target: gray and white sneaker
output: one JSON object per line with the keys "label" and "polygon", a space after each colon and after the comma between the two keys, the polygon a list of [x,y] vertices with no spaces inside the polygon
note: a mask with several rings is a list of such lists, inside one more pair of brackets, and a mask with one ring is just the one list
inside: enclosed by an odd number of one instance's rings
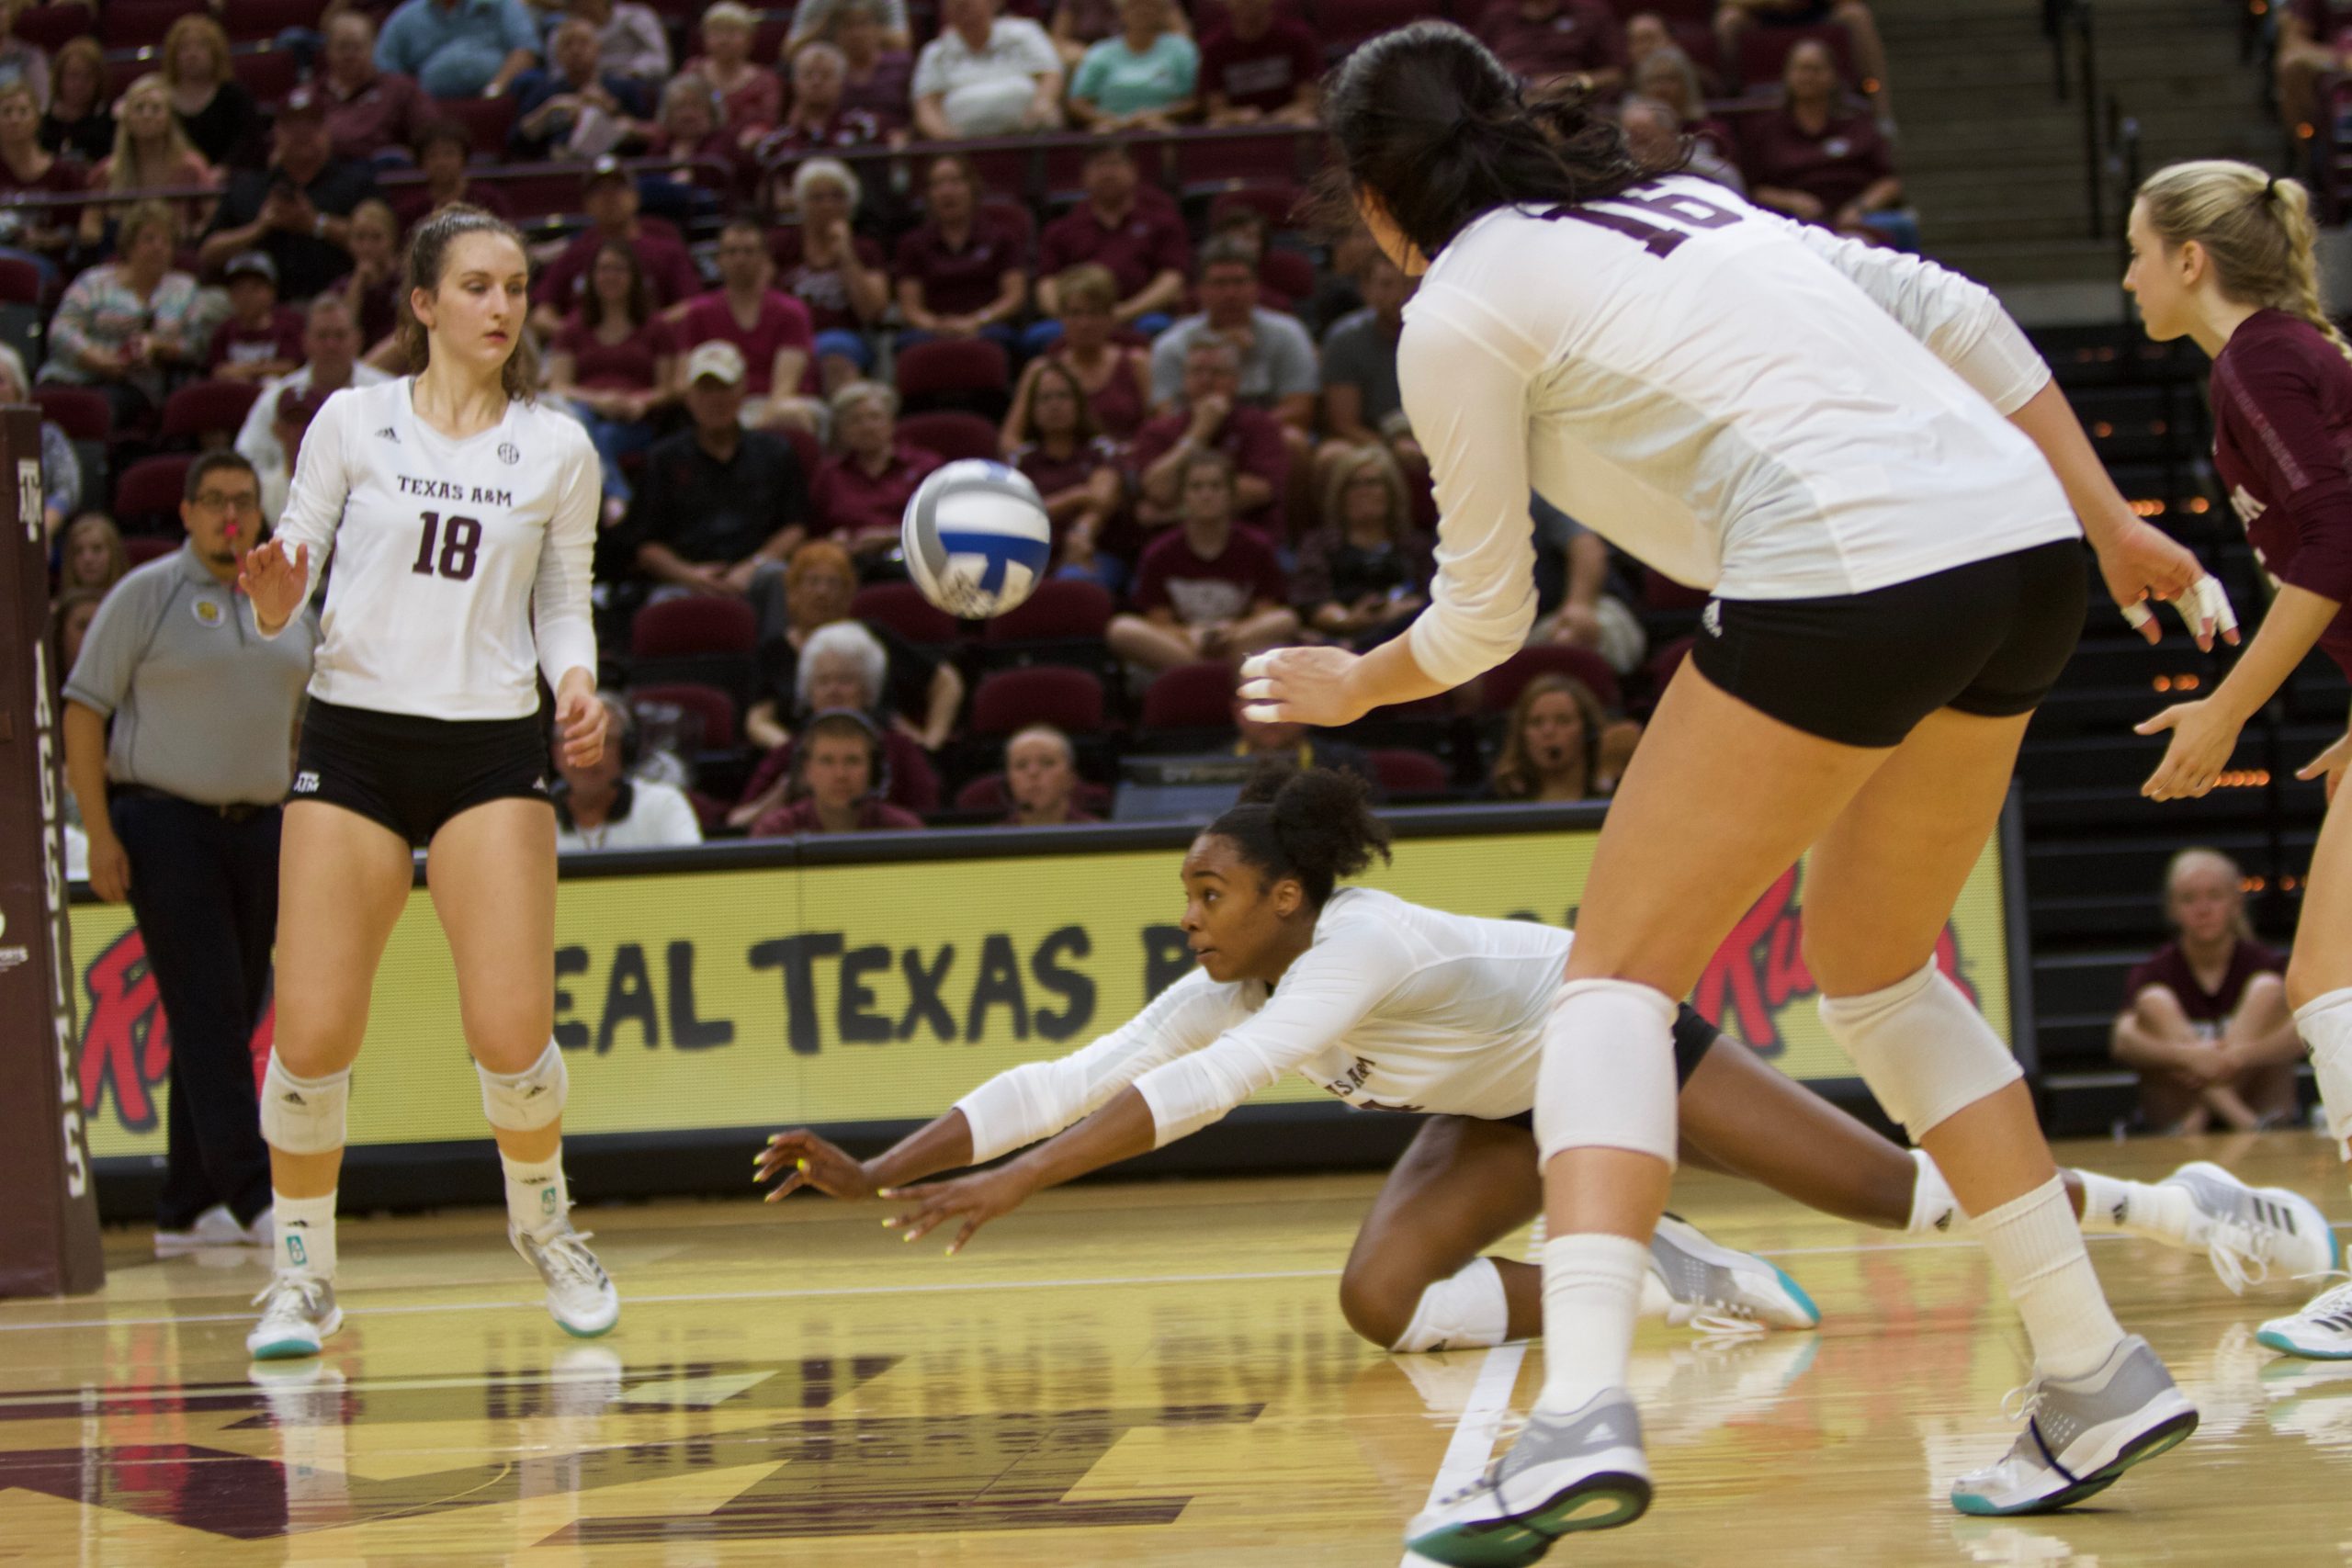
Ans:
{"label": "gray and white sneaker", "polygon": [[2266,1322],[2255,1337],[2259,1344],[2290,1355],[2312,1360],[2352,1360],[2352,1281],[2326,1288],[2297,1313]]}
{"label": "gray and white sneaker", "polygon": [[546,1305],[563,1331],[577,1337],[594,1337],[610,1330],[617,1320],[620,1305],[616,1292],[600,1263],[585,1245],[589,1234],[574,1231],[567,1219],[543,1238],[524,1231],[510,1221],[509,1237],[516,1251],[537,1269],[546,1285]]}
{"label": "gray and white sneaker", "polygon": [[1998,1464],[1959,1477],[1950,1494],[1953,1506],[1965,1515],[1996,1516],[2052,1512],[2070,1506],[2110,1487],[2127,1469],[2172,1449],[2193,1432],[2199,1417],[2144,1339],[2126,1335],[2098,1369],[2067,1381],[2040,1376],[2018,1391],[2026,1428]]}
{"label": "gray and white sneaker", "polygon": [[254,1359],[281,1359],[318,1355],[322,1341],[340,1328],[343,1319],[331,1280],[290,1270],[275,1271],[269,1284],[253,1300],[264,1308],[260,1321],[245,1338],[248,1352]]}
{"label": "gray and white sneaker", "polygon": [[2205,1248],[2219,1278],[2233,1294],[2268,1279],[2274,1267],[2293,1277],[2317,1276],[2341,1267],[2341,1244],[2321,1211],[2309,1200],[2285,1188],[2251,1188],[2220,1165],[2200,1161],[2185,1164],[2158,1184],[2186,1190],[2197,1207],[2200,1221],[2187,1238],[2189,1247]]}
{"label": "gray and white sneaker", "polygon": [[1627,1391],[1611,1388],[1568,1416],[1532,1415],[1510,1450],[1474,1483],[1446,1496],[1415,1517],[1407,1529],[1407,1544],[1413,1552],[1453,1568],[1521,1568],[1541,1559],[1563,1535],[1620,1527],[1639,1518],[1649,1505],[1652,1489],[1637,1411]]}
{"label": "gray and white sneaker", "polygon": [[1791,1277],[1763,1258],[1721,1246],[1689,1223],[1670,1213],[1660,1218],[1651,1242],[1651,1280],[1668,1297],[1664,1312],[1669,1325],[1690,1325],[1710,1335],[1758,1334],[1769,1328],[1811,1329],[1821,1322],[1818,1308]]}
{"label": "gray and white sneaker", "polygon": [[217,1204],[202,1212],[188,1226],[173,1229],[158,1228],[153,1235],[154,1252],[159,1257],[173,1257],[204,1249],[242,1247],[248,1241],[244,1228],[239,1225],[228,1206]]}

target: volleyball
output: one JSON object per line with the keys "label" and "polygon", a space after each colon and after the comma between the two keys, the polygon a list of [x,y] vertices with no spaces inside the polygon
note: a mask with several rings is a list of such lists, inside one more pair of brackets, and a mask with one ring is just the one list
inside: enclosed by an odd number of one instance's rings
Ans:
{"label": "volleyball", "polygon": [[1035,486],[1016,469],[992,460],[967,459],[948,463],[925,479],[909,503],[902,519],[903,555],[911,579],[932,604],[958,618],[983,619],[1011,610],[1026,599],[1046,572],[1053,546],[1047,510]]}

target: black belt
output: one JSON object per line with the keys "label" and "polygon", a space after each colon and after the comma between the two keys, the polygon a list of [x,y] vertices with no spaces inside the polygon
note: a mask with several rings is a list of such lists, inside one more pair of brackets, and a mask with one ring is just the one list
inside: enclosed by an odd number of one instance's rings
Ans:
{"label": "black belt", "polygon": [[257,804],[239,802],[218,805],[193,801],[162,790],[144,785],[118,784],[110,786],[114,795],[169,802],[212,813],[230,823],[242,823],[262,814],[278,809],[278,803]]}

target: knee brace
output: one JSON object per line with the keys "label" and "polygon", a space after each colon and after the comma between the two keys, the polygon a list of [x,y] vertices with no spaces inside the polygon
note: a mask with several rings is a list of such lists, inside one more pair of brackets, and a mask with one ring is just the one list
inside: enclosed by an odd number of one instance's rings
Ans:
{"label": "knee brace", "polygon": [[349,1079],[349,1068],[315,1078],[298,1077],[286,1070],[274,1048],[268,1059],[261,1094],[260,1126],[266,1144],[283,1152],[297,1155],[324,1154],[340,1150],[346,1143],[346,1116]]}
{"label": "knee brace", "polygon": [[544,1128],[560,1118],[568,1095],[568,1072],[559,1047],[551,1039],[541,1054],[526,1070],[515,1074],[496,1074],[475,1063],[481,1081],[485,1117],[492,1127],[509,1131],[529,1131]]}
{"label": "knee brace", "polygon": [[1672,1032],[1678,1009],[1673,1000],[1653,987],[1620,979],[1588,979],[1564,984],[1547,1022],[1534,1111],[1542,1163],[1567,1148],[1600,1146],[1652,1155],[1674,1168],[1678,1156],[1676,1105],[1679,1092]]}
{"label": "knee brace", "polygon": [[1502,1343],[1509,1333],[1508,1298],[1498,1269],[1490,1258],[1479,1258],[1450,1278],[1434,1282],[1422,1292],[1410,1321],[1391,1348],[1405,1353],[1490,1347]]}
{"label": "knee brace", "polygon": [[1931,960],[1923,969],[1880,991],[1820,1000],[1819,1013],[1829,1034],[1847,1054],[1881,1106],[1917,1141],[1945,1119],[2023,1077],[2021,1067],[1981,1013]]}
{"label": "knee brace", "polygon": [[2294,1011],[2295,1022],[2312,1059],[2331,1136],[2335,1141],[2340,1157],[2352,1161],[2352,987],[2324,993]]}

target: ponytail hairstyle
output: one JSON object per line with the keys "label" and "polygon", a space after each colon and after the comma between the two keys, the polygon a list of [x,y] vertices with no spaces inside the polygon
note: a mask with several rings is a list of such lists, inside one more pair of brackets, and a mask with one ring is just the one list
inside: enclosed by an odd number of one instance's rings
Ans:
{"label": "ponytail hairstyle", "polygon": [[[401,294],[395,336],[413,373],[422,373],[430,363],[429,334],[413,309],[413,292],[437,293],[455,242],[467,234],[492,233],[511,240],[527,262],[528,252],[518,231],[504,220],[479,208],[455,202],[435,210],[416,224],[410,240],[403,276],[408,287]],[[537,351],[526,324],[520,324],[502,373],[502,388],[510,399],[526,401],[536,399],[540,376]]]}
{"label": "ponytail hairstyle", "polygon": [[2352,345],[2329,318],[2321,304],[2314,249],[2315,231],[2307,188],[2294,178],[2274,178],[2247,163],[2216,159],[2184,162],[2160,170],[2141,185],[2136,200],[2168,251],[2195,240],[2210,258],[2222,293],[2238,303],[2276,310],[2302,320],[2323,333],[2350,361]]}
{"label": "ponytail hairstyle", "polygon": [[1326,80],[1324,119],[1341,150],[1340,164],[1323,185],[1322,207],[1336,230],[1354,227],[1359,193],[1376,195],[1406,238],[1432,260],[1467,223],[1491,209],[1522,203],[1573,204],[1614,196],[1649,175],[1630,154],[1619,126],[1590,109],[1587,96],[1571,90],[1525,96],[1514,75],[1473,35],[1448,22],[1419,21],[1376,38],[1356,49]]}
{"label": "ponytail hairstyle", "polygon": [[1369,785],[1355,773],[1317,767],[1301,770],[1289,756],[1263,758],[1251,771],[1237,804],[1212,822],[1205,833],[1230,840],[1245,861],[1260,869],[1271,883],[1287,878],[1298,880],[1309,906],[1318,909],[1330,898],[1338,879],[1365,871],[1374,858],[1390,861],[1390,829],[1369,810]]}

